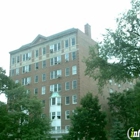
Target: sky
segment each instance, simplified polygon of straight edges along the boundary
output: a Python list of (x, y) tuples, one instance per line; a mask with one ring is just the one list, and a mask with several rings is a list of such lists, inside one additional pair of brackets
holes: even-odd
[[(91, 26), (91, 31), (92, 37), (95, 41), (100, 39), (102, 33), (104, 33), (106, 28), (115, 28), (115, 18), (117, 18), (119, 13), (123, 12), (130, 7), (130, 0), (0, 0), (0, 44), (1, 48), (0, 55), (0, 67), (6, 70), (6, 74), (9, 75), (9, 71), (10, 57), (9, 52), (13, 50), (17, 49), (22, 46), (33, 41), (38, 34), (46, 36), (52, 35), (59, 32), (66, 30), (70, 28), (77, 28), (84, 32), (84, 25), (88, 22)], [(0, 96), (0, 100), (6, 101), (4, 96)]]

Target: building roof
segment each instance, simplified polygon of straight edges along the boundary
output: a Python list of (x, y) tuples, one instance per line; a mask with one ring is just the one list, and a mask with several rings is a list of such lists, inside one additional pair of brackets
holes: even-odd
[(8, 53), (13, 54), (23, 50), (30, 48), (38, 44), (46, 42), (59, 38), (67, 35), (72, 33), (76, 33), (78, 29), (74, 28), (72, 28), (67, 30), (66, 30), (56, 34), (46, 37), (42, 35), (38, 34), (40, 35), (36, 35), (38, 36), (30, 43), (26, 44), (22, 46), (18, 49), (14, 50)]

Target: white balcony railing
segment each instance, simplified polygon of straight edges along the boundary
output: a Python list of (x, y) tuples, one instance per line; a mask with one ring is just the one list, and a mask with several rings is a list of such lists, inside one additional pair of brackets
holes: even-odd
[(57, 134), (68, 133), (70, 131), (63, 129), (59, 130), (51, 130), (51, 134)]

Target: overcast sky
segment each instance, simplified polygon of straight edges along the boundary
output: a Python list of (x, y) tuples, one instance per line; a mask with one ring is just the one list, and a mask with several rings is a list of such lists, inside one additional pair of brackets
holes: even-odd
[[(8, 76), (9, 74), (9, 65), (10, 61), (9, 56), (9, 52), (13, 50), (17, 49), (23, 45), (29, 43), (34, 40), (35, 37), (39, 34), (46, 36), (52, 35), (70, 28), (78, 28), (82, 31), (84, 31), (84, 26), (87, 22), (91, 25), (92, 37), (95, 41), (100, 38), (100, 34), (104, 33), (105, 28), (114, 28), (115, 24), (115, 19), (118, 15), (120, 13), (124, 11), (130, 7), (130, 0), (0, 0), (0, 44), (1, 48), (0, 55), (0, 67), (6, 70)], [(0, 100), (4, 100), (2, 96), (0, 96)]]

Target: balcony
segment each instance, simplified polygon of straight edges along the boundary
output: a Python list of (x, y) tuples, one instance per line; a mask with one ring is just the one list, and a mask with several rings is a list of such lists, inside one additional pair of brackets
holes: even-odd
[(62, 129), (60, 130), (51, 130), (51, 134), (65, 134), (69, 132), (68, 130)]

